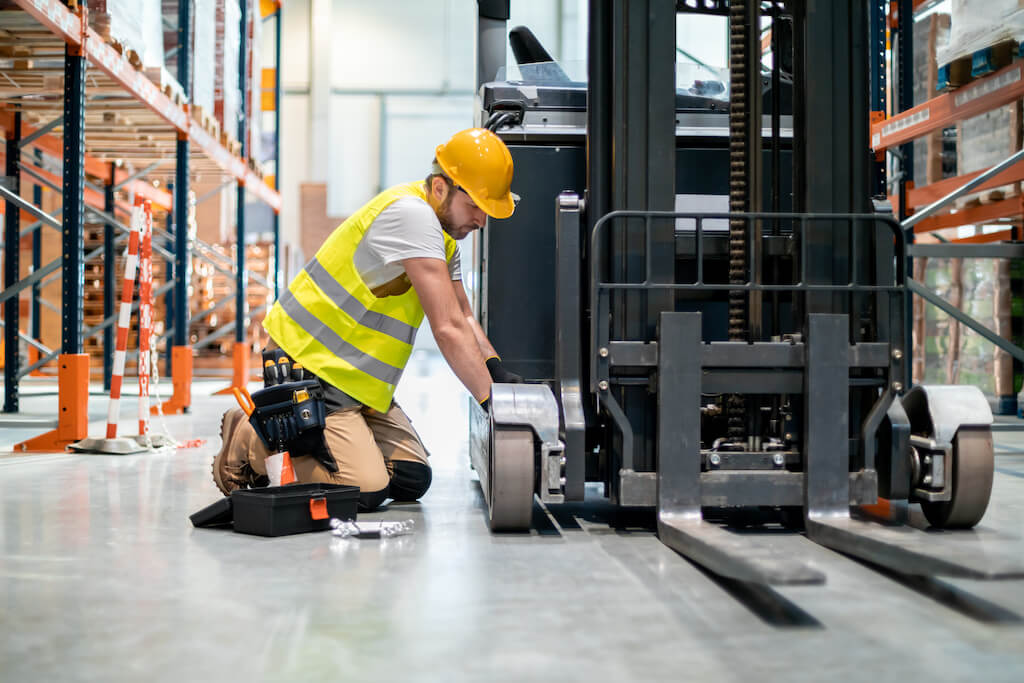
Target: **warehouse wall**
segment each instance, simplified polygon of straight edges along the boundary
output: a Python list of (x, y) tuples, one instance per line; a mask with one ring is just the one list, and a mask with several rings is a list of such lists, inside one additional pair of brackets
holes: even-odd
[(289, 253), (294, 254), (293, 260), (302, 258), (295, 250), (301, 240), (299, 187), (301, 182), (309, 182), (311, 163), (309, 155), (310, 145), (309, 91), (311, 54), (310, 27), (310, 0), (293, 0), (282, 4), (282, 20), (281, 109), (282, 129), (280, 134), (282, 211), (280, 223), (282, 241), (290, 245)]
[[(455, 131), (473, 124), (475, 71), (476, 0), (442, 0), (426, 3), (409, 0), (291, 0), (283, 6), (282, 114), (283, 238), (292, 244), (317, 244), (324, 235), (302, 236), (300, 185), (311, 183), (326, 184), (328, 216), (344, 217), (382, 187), (427, 174), (435, 145)], [(586, 0), (516, 0), (509, 25), (527, 24), (555, 57), (583, 63), (586, 56)]]
[[(427, 175), (435, 146), (454, 132), (474, 124), (477, 0), (375, 0), (290, 0), (282, 6), (282, 104), (281, 167), (283, 203), (281, 229), (287, 248), (286, 278), (294, 274), (340, 221), (382, 188)], [(586, 0), (515, 0), (508, 26), (528, 25), (556, 59), (586, 64)], [(472, 237), (461, 246), (468, 281), (473, 251)]]

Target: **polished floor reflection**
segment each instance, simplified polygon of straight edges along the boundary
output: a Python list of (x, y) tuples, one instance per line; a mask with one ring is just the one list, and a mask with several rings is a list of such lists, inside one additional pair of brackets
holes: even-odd
[[(467, 397), (437, 354), (417, 353), (398, 396), (432, 454), (435, 484), (419, 505), (395, 505), (371, 518), (416, 520), (411, 536), (380, 540), (338, 539), (325, 533), (270, 539), (192, 528), (187, 516), (219, 496), (209, 474), (221, 415), (232, 399), (208, 396), (220, 383), (197, 382), (193, 414), (167, 418), (166, 429), (180, 440), (206, 438), (205, 445), (157, 455), (120, 457), (69, 455), (0, 456), (0, 680), (203, 681), (207, 680), (502, 681), (543, 680), (1024, 680), (1024, 582), (924, 581), (889, 575), (813, 544), (800, 534), (777, 531), (778, 541), (828, 574), (827, 585), (762, 591), (711, 577), (658, 542), (649, 513), (615, 513), (595, 494), (588, 504), (535, 508), (535, 529), (529, 534), (491, 535), (485, 526), (481, 497), (467, 458)], [(999, 432), (993, 503), (981, 531), (1004, 538), (1007, 549), (1024, 554), (1024, 435)], [(44, 415), (54, 408), (56, 397), (40, 384), (23, 401), (25, 413)], [(98, 435), (106, 401), (96, 395), (91, 400)], [(22, 434), (0, 428), (0, 449)], [(123, 415), (134, 416), (133, 401), (124, 400)]]

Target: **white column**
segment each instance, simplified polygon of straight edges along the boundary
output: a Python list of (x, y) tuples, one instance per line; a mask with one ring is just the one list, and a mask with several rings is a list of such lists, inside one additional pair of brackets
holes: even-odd
[(328, 182), (328, 161), (333, 140), (330, 122), (331, 84), (330, 70), (332, 62), (331, 47), (332, 36), (331, 25), (331, 0), (310, 0), (309, 26), (310, 46), (310, 70), (309, 81), (310, 103), (310, 135), (308, 140), (310, 168), (309, 180), (313, 182)]

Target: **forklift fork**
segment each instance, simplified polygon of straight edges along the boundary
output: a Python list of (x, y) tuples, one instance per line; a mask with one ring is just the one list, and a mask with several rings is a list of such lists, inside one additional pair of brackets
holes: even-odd
[[(950, 576), (989, 579), (1023, 577), (1024, 567), (1018, 558), (1006, 555), (986, 534), (968, 530), (946, 530), (937, 535), (907, 526), (891, 527), (851, 517), (851, 504), (871, 502), (860, 499), (864, 492), (850, 489), (855, 477), (849, 471), (848, 409), (849, 383), (848, 321), (845, 315), (810, 313), (807, 344), (803, 497), (804, 516), (808, 537), (819, 544), (904, 574)], [(659, 538), (673, 549), (720, 575), (754, 583), (777, 584), (824, 583), (824, 575), (804, 562), (768, 545), (757, 546), (748, 535), (739, 536), (719, 525), (704, 521), (701, 510), (703, 481), (712, 473), (701, 473), (699, 406), (702, 376), (701, 313), (662, 312), (660, 320), (658, 372), (658, 443), (657, 510)], [(761, 493), (781, 484), (788, 472), (743, 473), (747, 477), (763, 477)]]

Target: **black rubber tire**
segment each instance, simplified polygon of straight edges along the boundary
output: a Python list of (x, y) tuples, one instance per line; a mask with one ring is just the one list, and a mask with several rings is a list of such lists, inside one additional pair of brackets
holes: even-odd
[(990, 427), (978, 428), (961, 428), (954, 437), (952, 463), (952, 497), (949, 501), (921, 503), (922, 510), (931, 525), (937, 528), (956, 529), (972, 528), (982, 519), (990, 499), (994, 466), (994, 451)]

